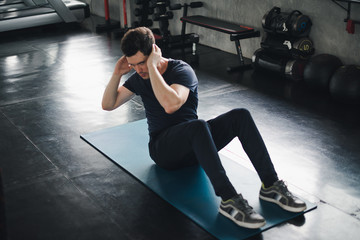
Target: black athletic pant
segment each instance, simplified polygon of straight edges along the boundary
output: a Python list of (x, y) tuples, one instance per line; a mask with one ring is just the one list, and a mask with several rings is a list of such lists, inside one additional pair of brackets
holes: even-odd
[(198, 164), (200, 164), (209, 178), (214, 188), (216, 195), (220, 196), (224, 201), (236, 195), (236, 191), (230, 182), (221, 163), (218, 152), (230, 142), (233, 138), (238, 137), (244, 149), (256, 170), (262, 182), (266, 185), (270, 185), (275, 182), (278, 178), (265, 145), (259, 132), (249, 112), (245, 109), (235, 109), (208, 121), (200, 120), (194, 120), (182, 123), (171, 127), (163, 131), (155, 137), (150, 139), (149, 146), (150, 155), (157, 165), (165, 169), (174, 170)]

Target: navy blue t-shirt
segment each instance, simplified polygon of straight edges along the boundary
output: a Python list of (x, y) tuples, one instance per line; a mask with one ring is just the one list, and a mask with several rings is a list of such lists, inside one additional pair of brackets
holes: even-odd
[(198, 98), (197, 85), (198, 87), (198, 80), (192, 68), (186, 63), (180, 60), (169, 59), (167, 70), (162, 75), (165, 81), (169, 86), (173, 84), (179, 84), (185, 86), (190, 90), (187, 100), (180, 109), (171, 114), (167, 114), (156, 98), (152, 88), (150, 79), (142, 79), (136, 72), (127, 79), (123, 86), (137, 95), (140, 95), (144, 105), (148, 124), (148, 128), (150, 136), (154, 136), (161, 131), (169, 127), (180, 123), (198, 118), (197, 114)]

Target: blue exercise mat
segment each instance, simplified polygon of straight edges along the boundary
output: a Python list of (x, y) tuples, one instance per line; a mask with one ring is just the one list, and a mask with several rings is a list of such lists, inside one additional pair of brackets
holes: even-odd
[[(174, 171), (168, 171), (156, 166), (149, 156), (148, 149), (148, 133), (146, 120), (142, 120), (82, 135), (81, 138), (86, 141), (95, 148), (128, 172), (199, 225), (218, 239), (245, 239), (298, 216), (304, 213), (291, 213), (281, 209), (277, 205), (259, 200), (260, 181), (256, 173), (221, 155), (222, 162), (229, 178), (238, 192), (243, 194), (244, 198), (248, 200), (250, 205), (260, 214), (265, 218), (267, 222), (265, 226), (259, 229), (248, 229), (240, 227), (217, 212), (220, 204), (221, 199), (216, 196), (210, 182), (202, 168), (197, 166)], [(316, 205), (303, 199), (307, 203), (307, 208), (306, 212), (316, 208)]]

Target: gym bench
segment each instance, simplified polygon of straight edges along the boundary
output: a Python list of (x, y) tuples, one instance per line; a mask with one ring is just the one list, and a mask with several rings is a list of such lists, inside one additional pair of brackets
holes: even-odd
[(182, 33), (181, 31), (182, 36), (186, 36), (185, 35), (186, 22), (192, 24), (224, 33), (230, 34), (230, 40), (235, 42), (237, 53), (240, 63), (240, 65), (235, 67), (228, 67), (227, 69), (229, 72), (241, 69), (245, 69), (251, 67), (251, 64), (245, 64), (245, 62), (242, 53), (240, 42), (241, 39), (245, 39), (249, 38), (258, 37), (260, 36), (260, 32), (255, 30), (254, 28), (249, 27), (228, 22), (221, 20), (203, 16), (197, 15), (192, 16), (185, 16), (181, 17), (182, 25)]

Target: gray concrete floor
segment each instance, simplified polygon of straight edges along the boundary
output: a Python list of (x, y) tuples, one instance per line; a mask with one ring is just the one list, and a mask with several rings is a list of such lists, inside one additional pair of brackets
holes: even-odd
[[(0, 165), (4, 189), (7, 233), (9, 239), (213, 239), (213, 237), (79, 138), (82, 134), (145, 118), (141, 99), (135, 98), (114, 112), (106, 112), (101, 109), (101, 97), (117, 59), (121, 56), (120, 41), (111, 35), (93, 33), (94, 23), (89, 18), (80, 28), (66, 27), (32, 29), (3, 34), (0, 41)], [(199, 80), (199, 118), (207, 119), (234, 108), (242, 107), (250, 110), (264, 139), (280, 177), (318, 205), (317, 209), (308, 213), (299, 221), (290, 221), (264, 232), (252, 239), (355, 239), (360, 233), (360, 145), (359, 106), (344, 105), (333, 100), (328, 94), (311, 90), (301, 83), (291, 83), (277, 75), (250, 71), (227, 74), (226, 66), (236, 64), (237, 59), (235, 55), (203, 46), (198, 48), (199, 62), (194, 68)], [(174, 51), (163, 55), (174, 58), (183, 57), (179, 52)]]

